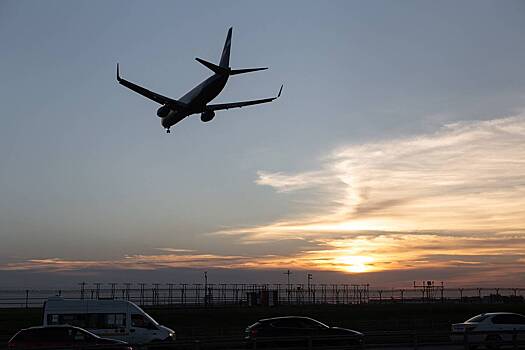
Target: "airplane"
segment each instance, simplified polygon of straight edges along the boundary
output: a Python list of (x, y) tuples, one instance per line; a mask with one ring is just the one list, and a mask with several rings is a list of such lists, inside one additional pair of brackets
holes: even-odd
[(202, 82), (178, 100), (163, 96), (124, 79), (120, 75), (119, 65), (117, 62), (117, 81), (122, 85), (162, 105), (157, 111), (157, 115), (161, 120), (161, 125), (165, 128), (167, 133), (170, 133), (170, 127), (171, 127), (185, 118), (193, 114), (201, 114), (201, 121), (208, 122), (212, 120), (215, 116), (215, 111), (233, 108), (240, 108), (246, 106), (271, 102), (280, 97), (283, 86), (282, 84), (277, 96), (269, 98), (230, 103), (213, 104), (209, 104), (224, 88), (230, 76), (240, 74), (264, 70), (268, 69), (268, 67), (260, 68), (234, 69), (229, 66), (232, 30), (232, 28), (229, 28), (219, 64), (217, 65), (196, 57), (197, 61), (214, 72), (213, 75)]

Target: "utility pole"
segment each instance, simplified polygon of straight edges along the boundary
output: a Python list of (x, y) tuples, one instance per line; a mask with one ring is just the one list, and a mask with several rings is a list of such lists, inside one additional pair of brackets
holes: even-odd
[(96, 299), (98, 300), (100, 297), (100, 287), (101, 283), (95, 283), (96, 289)]
[(204, 290), (204, 303), (206, 307), (208, 303), (208, 282), (207, 271), (205, 271), (204, 274), (205, 281)]
[(175, 284), (171, 283), (168, 283), (168, 287), (169, 287), (168, 291), (168, 295), (169, 303), (171, 306), (173, 303), (173, 285)]
[(290, 279), (290, 275), (293, 273), (289, 270), (287, 270), (287, 272), (283, 273), (287, 275), (287, 294), (288, 304), (290, 304), (290, 294), (291, 290)]
[(130, 298), (130, 289), (131, 283), (125, 283), (125, 296), (126, 300), (129, 300)]
[(145, 288), (145, 283), (139, 283), (140, 287), (140, 302), (141, 304), (139, 305), (144, 305), (144, 301), (146, 300), (144, 300), (145, 296), (144, 294)]
[(311, 285), (310, 281), (312, 280), (312, 275), (313, 274), (309, 273), (308, 272), (307, 277), (308, 294), (308, 298), (311, 303), (311, 293), (312, 295), (311, 290)]
[(84, 282), (80, 283), (79, 283), (81, 288), (80, 291), (82, 301), (84, 299), (85, 287), (86, 283)]
[(159, 283), (153, 283), (154, 288), (152, 289), (153, 295), (153, 304), (156, 305), (159, 303)]
[(110, 283), (111, 289), (111, 299), (115, 299), (116, 283)]

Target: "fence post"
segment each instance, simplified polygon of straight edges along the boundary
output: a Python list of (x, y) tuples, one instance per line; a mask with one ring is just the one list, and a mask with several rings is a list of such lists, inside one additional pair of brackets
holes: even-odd
[(30, 290), (26, 290), (25, 293), (25, 307), (27, 310), (28, 306), (29, 292), (29, 291)]

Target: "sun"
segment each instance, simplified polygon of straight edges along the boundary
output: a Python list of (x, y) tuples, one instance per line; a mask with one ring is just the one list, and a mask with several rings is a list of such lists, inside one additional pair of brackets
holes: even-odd
[(336, 264), (340, 264), (340, 268), (348, 272), (358, 273), (362, 273), (371, 271), (373, 266), (369, 265), (373, 260), (371, 257), (365, 256), (344, 256), (336, 259)]

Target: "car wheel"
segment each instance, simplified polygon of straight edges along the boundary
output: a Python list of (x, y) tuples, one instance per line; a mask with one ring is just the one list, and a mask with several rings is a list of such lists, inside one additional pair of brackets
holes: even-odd
[(500, 344), (499, 344), (502, 340), (501, 336), (497, 334), (490, 334), (492, 335), (488, 335), (485, 340), (485, 347), (490, 350), (496, 350), (500, 349)]

